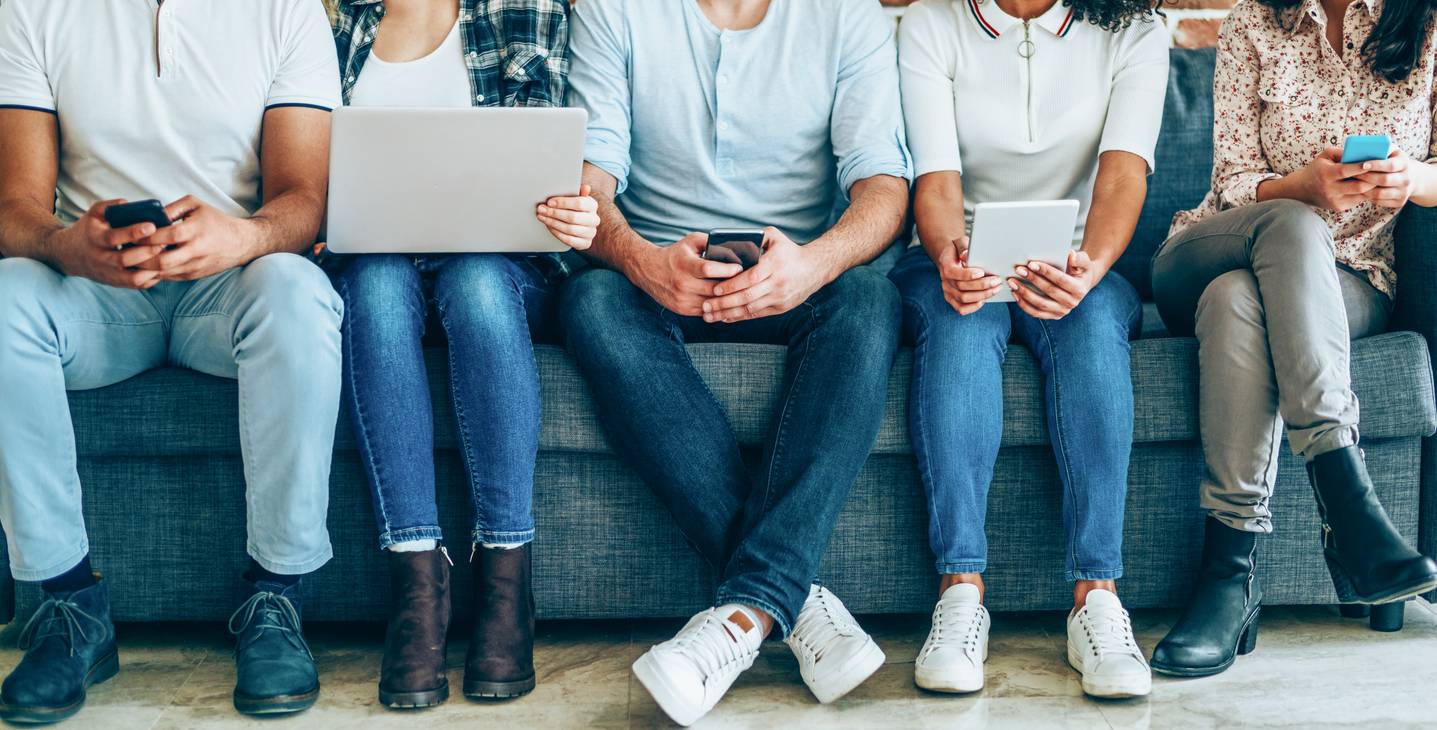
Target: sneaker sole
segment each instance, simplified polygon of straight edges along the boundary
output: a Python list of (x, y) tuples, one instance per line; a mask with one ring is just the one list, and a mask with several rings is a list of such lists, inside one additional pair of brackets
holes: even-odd
[[(58, 707), (0, 705), (0, 719), (12, 724), (31, 725), (53, 724), (67, 719), (78, 713), (83, 708), (88, 695), (82, 691), (80, 698), (75, 702), (69, 705)], [(120, 669), (117, 651), (113, 651), (94, 664), (87, 673), (84, 684), (85, 689), (105, 682), (117, 675)]]
[(662, 672), (649, 653), (645, 653), (631, 666), (634, 675), (664, 713), (675, 723), (684, 727), (690, 726), (703, 716), (704, 712), (694, 710), (678, 698), (664, 678)]
[(877, 644), (870, 637), (862, 653), (846, 670), (831, 678), (826, 678), (821, 689), (816, 683), (804, 678), (811, 691), (821, 704), (828, 704), (838, 700), (859, 686), (881, 668), (886, 659), (885, 655)]
[(535, 675), (525, 679), (511, 682), (499, 682), (465, 679), (464, 684), (464, 696), (470, 700), (492, 701), (516, 699), (530, 693), (535, 689), (537, 684)]
[(446, 702), (449, 696), (449, 687), (446, 683), (437, 689), (428, 691), (410, 692), (387, 692), (381, 688), (378, 692), (379, 703), (387, 707), (398, 710), (419, 709), (437, 706)]
[(305, 693), (264, 697), (252, 697), (235, 692), (233, 696), (234, 707), (240, 713), (248, 715), (282, 715), (298, 713), (308, 709), (314, 705), (321, 690), (317, 684), (314, 689)]
[(1106, 681), (1093, 681), (1085, 675), (1081, 669), (1081, 663), (1070, 650), (1065, 653), (1069, 666), (1079, 673), (1083, 692), (1090, 697), (1106, 699), (1124, 699), (1148, 696), (1151, 691), (1151, 673), (1145, 677), (1146, 681), (1130, 680)]

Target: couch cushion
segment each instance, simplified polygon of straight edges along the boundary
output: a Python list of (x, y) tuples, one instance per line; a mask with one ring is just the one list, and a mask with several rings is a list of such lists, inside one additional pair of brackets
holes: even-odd
[(1170, 55), (1171, 65), (1163, 123), (1155, 160), (1155, 174), (1150, 177), (1147, 199), (1130, 247), (1114, 268), (1132, 283), (1145, 301), (1152, 298), (1150, 266), (1156, 250), (1166, 238), (1175, 212), (1197, 206), (1211, 187), (1213, 107), (1212, 102), (1215, 49), (1174, 49)]
[[(235, 384), (185, 370), (162, 369), (105, 389), (71, 393), (71, 404), (80, 452), (91, 456), (235, 454), (238, 450)], [(1422, 339), (1413, 333), (1390, 333), (1356, 342), (1352, 357), (1356, 389), (1361, 400), (1364, 436), (1372, 438), (1430, 435), (1437, 424), (1428, 352)], [(1136, 402), (1136, 442), (1189, 441), (1197, 436), (1196, 341), (1164, 338), (1135, 341), (1132, 356)], [(725, 408), (742, 444), (758, 444), (763, 440), (769, 415), (778, 396), (784, 348), (767, 345), (699, 344), (688, 349)], [(544, 388), (542, 449), (569, 452), (608, 452), (605, 440), (591, 406), (587, 388), (570, 358), (558, 346), (540, 345), (536, 351)], [(1004, 369), (1004, 391), (1008, 409), (1003, 438), (1004, 447), (1047, 444), (1042, 414), (1040, 377), (1034, 360), (1023, 348), (1013, 348)], [(888, 409), (875, 451), (885, 454), (909, 454), (906, 423), (907, 390), (911, 368), (911, 351), (901, 351), (888, 386)], [(430, 350), (428, 359), (435, 390), (436, 443), (440, 449), (457, 449), (443, 351)], [(354, 442), (341, 418), (338, 449), (353, 452)]]

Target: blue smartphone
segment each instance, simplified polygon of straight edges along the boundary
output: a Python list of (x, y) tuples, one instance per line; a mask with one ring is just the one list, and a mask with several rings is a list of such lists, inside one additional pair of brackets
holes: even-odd
[(1391, 150), (1391, 141), (1387, 135), (1371, 135), (1367, 136), (1356, 135), (1347, 137), (1341, 162), (1345, 164), (1353, 164), (1387, 159)]

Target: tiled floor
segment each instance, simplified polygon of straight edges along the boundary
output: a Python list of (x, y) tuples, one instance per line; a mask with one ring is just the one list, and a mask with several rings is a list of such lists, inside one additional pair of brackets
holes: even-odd
[[(850, 728), (1034, 728), (1335, 727), (1339, 726), (1437, 728), (1437, 609), (1420, 602), (1408, 604), (1406, 630), (1392, 635), (1369, 631), (1365, 621), (1343, 619), (1329, 608), (1265, 609), (1258, 651), (1218, 677), (1180, 681), (1157, 678), (1151, 699), (1100, 703), (1082, 697), (1077, 677), (1063, 662), (1062, 614), (996, 615), (985, 691), (967, 698), (926, 694), (912, 685), (913, 660), (928, 628), (923, 617), (865, 619), (888, 655), (888, 665), (846, 699), (827, 707), (817, 705), (799, 679), (795, 661), (782, 644), (770, 642), (757, 663), (698, 727), (783, 729), (795, 727)], [(317, 626), (309, 632), (322, 670), (323, 694), (317, 707), (292, 719), (256, 721), (236, 716), (230, 703), (233, 675), (228, 641), (219, 626), (121, 626), (123, 672), (116, 679), (92, 690), (88, 707), (63, 727), (70, 729), (237, 727), (355, 729), (362, 728), (641, 728), (670, 726), (627, 669), (646, 647), (676, 631), (680, 621), (542, 624), (537, 656), (540, 687), (528, 697), (506, 704), (474, 704), (457, 696), (441, 708), (403, 714), (378, 707), (375, 693), (382, 636), (379, 627)], [(1134, 617), (1141, 644), (1150, 649), (1172, 622), (1172, 612), (1140, 612)], [(9, 671), (20, 655), (13, 647), (18, 625), (1, 633), (0, 671)], [(464, 646), (458, 641), (451, 651), (452, 682), (459, 683)]]

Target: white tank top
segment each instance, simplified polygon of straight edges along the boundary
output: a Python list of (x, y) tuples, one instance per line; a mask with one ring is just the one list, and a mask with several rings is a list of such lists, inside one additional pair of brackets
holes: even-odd
[(464, 57), (458, 21), (437, 49), (424, 57), (403, 63), (386, 62), (371, 52), (354, 87), (350, 102), (350, 106), (395, 107), (461, 108), (472, 106), (469, 72)]

